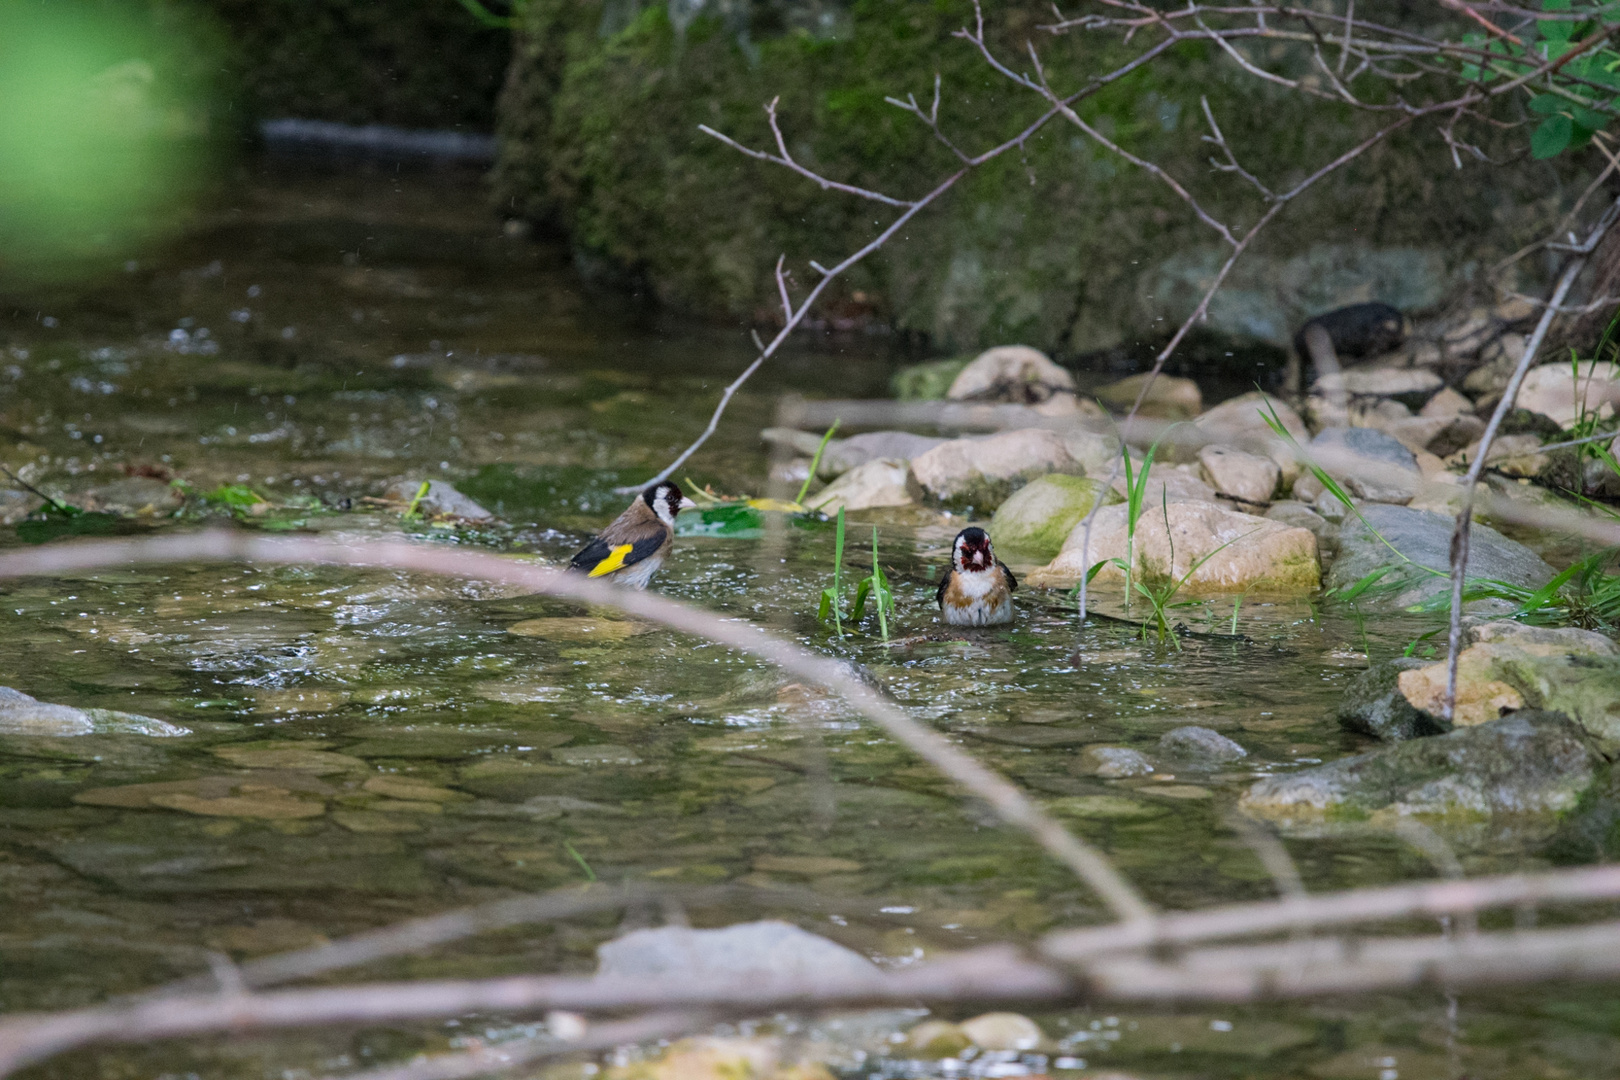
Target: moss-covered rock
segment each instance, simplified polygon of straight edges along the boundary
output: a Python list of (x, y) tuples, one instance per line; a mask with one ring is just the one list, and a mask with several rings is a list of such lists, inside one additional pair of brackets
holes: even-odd
[(1079, 476), (1052, 474), (1039, 477), (1012, 494), (997, 510), (990, 526), (992, 540), (1010, 554), (1026, 555), (1047, 562), (1057, 555), (1075, 525), (1089, 513), (1101, 492), (1105, 504), (1122, 501), (1120, 496), (1097, 480)]
[[(829, 191), (781, 167), (749, 159), (698, 130), (702, 124), (755, 148), (774, 145), (762, 106), (775, 99), (788, 148), (801, 163), (832, 178), (908, 197), (921, 196), (956, 166), (952, 154), (885, 97), (930, 96), (936, 72), (942, 80), (940, 123), (971, 152), (1010, 138), (1040, 115), (1040, 99), (993, 72), (954, 31), (973, 22), (969, 0), (870, 0), (682, 5), (701, 13), (684, 27), (671, 24), (669, 5), (628, 0), (532, 0), (524, 6), (512, 72), (502, 101), (503, 156), (494, 181), (503, 210), (558, 220), (569, 229), (582, 265), (618, 275), (683, 308), (765, 320), (776, 317), (773, 265), (784, 252), (799, 282), (814, 280), (809, 258), (826, 261), (868, 243), (893, 212)], [(1071, 353), (1158, 336), (1188, 312), (1223, 256), (1222, 245), (1175, 196), (1065, 123), (1056, 121), (1011, 153), (966, 176), (939, 204), (918, 216), (888, 248), (841, 279), (826, 299), (830, 312), (866, 311), (944, 346), (964, 347), (1010, 341)], [(1417, 125), (1387, 139), (1291, 207), (1238, 266), (1210, 312), (1210, 328), (1284, 345), (1299, 317), (1369, 296), (1409, 309), (1434, 303), (1481, 245), (1513, 245), (1541, 224), (1563, 183), (1554, 165), (1456, 171)], [(1246, 166), (1278, 182), (1334, 157), (1378, 121), (1244, 76), (1217, 50), (1190, 43), (1081, 102), (1081, 115), (1127, 149), (1194, 181), (1214, 213), (1248, 221), (1262, 208), (1251, 189), (1209, 173), (1198, 101), (1204, 95)], [(990, 11), (991, 46), (1017, 66), (1027, 40), (1039, 43), (1047, 73), (1058, 86), (1077, 86), (1136, 52), (1107, 34), (1047, 35), (1050, 7), (1039, 0), (1013, 0)]]

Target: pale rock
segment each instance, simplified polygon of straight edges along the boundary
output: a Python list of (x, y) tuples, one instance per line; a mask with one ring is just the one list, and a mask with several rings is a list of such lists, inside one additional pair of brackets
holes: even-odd
[(971, 505), (979, 509), (993, 509), (1012, 492), (1035, 477), (1051, 473), (1077, 474), (1082, 468), (1069, 453), (1061, 436), (1048, 429), (1023, 429), (977, 438), (962, 438), (947, 441), (912, 460), (908, 484), (913, 496), (951, 505)]
[(1225, 446), (1210, 445), (1200, 449), (1198, 456), (1204, 478), (1219, 495), (1229, 496), (1246, 503), (1262, 505), (1269, 503), (1281, 480), (1281, 470), (1273, 460)]
[[(1256, 590), (1287, 592), (1312, 591), (1320, 584), (1316, 539), (1309, 530), (1233, 511), (1213, 503), (1182, 501), (1144, 510), (1137, 525), (1134, 550), (1138, 575), (1171, 575), (1192, 593)], [(1101, 508), (1093, 517), (1088, 557), (1083, 560), (1084, 528), (1075, 527), (1057, 557), (1047, 567), (1030, 574), (1030, 583), (1042, 587), (1070, 587), (1094, 564), (1105, 563), (1097, 578), (1121, 580), (1123, 574), (1108, 560), (1127, 557), (1128, 526), (1126, 505)]]
[(394, 483), (384, 493), (384, 499), (409, 505), (415, 500), (417, 512), (430, 517), (450, 517), (465, 520), (490, 520), (494, 515), (446, 481), (431, 479), (426, 481), (427, 491), (417, 498), (422, 487), (423, 481), (406, 479)]
[(1374, 367), (1357, 367), (1323, 375), (1316, 380), (1312, 390), (1318, 396), (1332, 398), (1336, 395), (1402, 399), (1404, 404), (1412, 405), (1427, 399), (1444, 385), (1440, 375), (1423, 368)]
[(1037, 1050), (1046, 1042), (1044, 1034), (1034, 1021), (1024, 1015), (1008, 1012), (993, 1012), (974, 1017), (961, 1023), (960, 1028), (976, 1046), (985, 1051), (1024, 1052)]
[(768, 920), (711, 929), (671, 926), (633, 931), (598, 947), (598, 979), (639, 979), (672, 975), (693, 981), (780, 980), (815, 978), (880, 978), (881, 971), (863, 956), (839, 944), (782, 921)]
[(1194, 725), (1188, 725), (1173, 729), (1161, 736), (1159, 743), (1160, 753), (1203, 764), (1218, 764), (1239, 760), (1247, 756), (1247, 751), (1233, 740), (1210, 728)]
[[(1493, 441), (1486, 461), (1487, 466), (1509, 476), (1534, 478), (1549, 464), (1549, 457), (1541, 451), (1542, 440), (1534, 434), (1514, 434), (1510, 435), (1498, 435)], [(1465, 466), (1472, 463), (1478, 456), (1480, 444), (1478, 439), (1452, 458), (1458, 466)]]
[(1600, 361), (1585, 361), (1580, 364), (1578, 379), (1568, 363), (1556, 362), (1536, 366), (1526, 374), (1515, 403), (1517, 407), (1547, 416), (1566, 427), (1585, 414), (1596, 413), (1605, 403), (1612, 409), (1620, 408), (1620, 364)]
[(1295, 444), (1302, 444), (1310, 439), (1309, 431), (1297, 412), (1286, 402), (1258, 391), (1252, 391), (1216, 405), (1194, 421), (1194, 426), (1205, 441), (1235, 447), (1244, 451), (1269, 457), (1280, 467), (1284, 487), (1292, 485), (1300, 474), (1301, 468), (1293, 446), (1274, 432), (1266, 421), (1273, 413)]
[(1100, 479), (1108, 475), (1120, 455), (1120, 444), (1117, 438), (1082, 429), (1072, 429), (1062, 433), (1063, 442), (1071, 457), (1081, 466), (1084, 475)]
[(876, 508), (908, 505), (914, 501), (907, 488), (908, 462), (902, 459), (880, 458), (852, 468), (819, 492), (805, 499), (805, 507), (827, 514), (835, 514), (840, 509), (850, 512)]
[(1386, 429), (1395, 424), (1413, 418), (1410, 409), (1399, 401), (1382, 398), (1334, 399), (1312, 395), (1306, 402), (1307, 416), (1312, 427), (1318, 430), (1341, 427)]
[(1155, 770), (1145, 755), (1133, 749), (1117, 746), (1088, 746), (1071, 764), (1071, 771), (1079, 774), (1095, 776), (1106, 779), (1116, 779), (1150, 774)]
[(1474, 414), (1474, 405), (1470, 399), (1450, 387), (1443, 387), (1420, 408), (1418, 415), (1427, 418), (1450, 418)]
[(1320, 559), (1325, 563), (1331, 560), (1337, 551), (1338, 530), (1336, 524), (1305, 503), (1293, 500), (1282, 500), (1272, 504), (1264, 514), (1265, 518), (1293, 527), (1306, 528), (1316, 537)]
[(1448, 418), (1428, 418), (1434, 420), (1445, 419), (1445, 426), (1440, 428), (1426, 443), (1425, 448), (1443, 459), (1479, 439), (1485, 430), (1486, 421), (1476, 415), (1464, 413)]
[[(1138, 412), (1138, 416), (1171, 420), (1188, 420), (1202, 413), (1202, 396), (1198, 386), (1192, 379), (1161, 375), (1153, 380)], [(1114, 411), (1123, 412), (1132, 408), (1148, 379), (1148, 373), (1129, 377), (1096, 389), (1094, 395), (1097, 400)]]
[(1495, 329), (1495, 324), (1489, 311), (1481, 306), (1472, 309), (1443, 334), (1442, 341), (1450, 355), (1466, 355), (1474, 353), (1489, 341)]
[(1413, 452), (1418, 470), (1425, 480), (1431, 480), (1439, 476), (1451, 476), (1445, 463), (1440, 456), (1421, 450)]
[(836, 477), (867, 463), (883, 459), (908, 461), (948, 440), (941, 437), (920, 435), (901, 431), (879, 431), (859, 434), (848, 438), (829, 442), (817, 471), (822, 477)]
[(1072, 530), (1096, 504), (1099, 494), (1103, 494), (1105, 503), (1118, 501), (1118, 494), (1094, 479), (1060, 474), (1050, 474), (1035, 479), (1008, 497), (996, 511), (988, 530), (997, 549), (1015, 550), (1032, 558), (1048, 560), (1055, 556)]
[(1527, 298), (1520, 296), (1509, 296), (1496, 304), (1491, 311), (1493, 317), (1503, 323), (1521, 322), (1538, 314), (1538, 308)]
[(1072, 374), (1052, 361), (1038, 350), (1021, 344), (991, 348), (982, 353), (958, 374), (947, 391), (946, 397), (951, 400), (1006, 402), (1039, 406), (1056, 398), (1067, 398), (1072, 406), (1075, 396), (1075, 381)]
[[(1197, 466), (1185, 465), (1172, 465), (1156, 461), (1150, 468), (1144, 490), (1143, 505), (1156, 508), (1166, 502), (1188, 501), (1211, 502), (1216, 498), (1216, 491), (1203, 478), (1201, 470)], [(1125, 472), (1121, 467), (1111, 486), (1122, 497), (1128, 497), (1128, 487)], [(1143, 454), (1133, 454), (1133, 460), (1138, 468)], [(1140, 474), (1133, 474), (1140, 483)]]

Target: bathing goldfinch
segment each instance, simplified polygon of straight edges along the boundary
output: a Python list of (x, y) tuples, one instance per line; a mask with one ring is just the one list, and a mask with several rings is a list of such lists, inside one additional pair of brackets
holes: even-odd
[(649, 487), (616, 519), (570, 561), (569, 571), (585, 573), (589, 577), (607, 577), (616, 583), (639, 589), (644, 588), (662, 564), (672, 544), (676, 514), (683, 510), (693, 508), (696, 504), (683, 496), (675, 483), (664, 482)]
[(959, 626), (984, 626), (1010, 623), (1013, 619), (1012, 592), (1018, 587), (1014, 575), (993, 554), (990, 537), (982, 528), (970, 527), (961, 531), (954, 540), (950, 566), (939, 583), (936, 598), (946, 623)]

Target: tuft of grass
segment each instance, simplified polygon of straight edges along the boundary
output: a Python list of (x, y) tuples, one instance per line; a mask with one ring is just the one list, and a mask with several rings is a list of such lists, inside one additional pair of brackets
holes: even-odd
[(843, 638), (842, 623), (843, 619), (841, 570), (845, 536), (845, 510), (841, 506), (836, 514), (835, 554), (832, 585), (822, 590), (818, 610), (818, 619), (824, 622), (831, 616), (838, 637)]
[(858, 587), (851, 614), (852, 621), (859, 621), (863, 616), (866, 602), (869, 597), (873, 600), (874, 608), (878, 618), (882, 640), (886, 642), (890, 639), (886, 617), (894, 613), (894, 598), (879, 561), (878, 530), (874, 524), (872, 532), (872, 573), (858, 583)]

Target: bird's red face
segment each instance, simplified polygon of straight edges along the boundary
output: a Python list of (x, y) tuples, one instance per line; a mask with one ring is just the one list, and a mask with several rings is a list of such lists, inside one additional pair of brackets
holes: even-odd
[(957, 537), (953, 552), (953, 565), (955, 570), (963, 573), (984, 571), (992, 568), (995, 564), (989, 536), (982, 529), (970, 528), (965, 530)]

